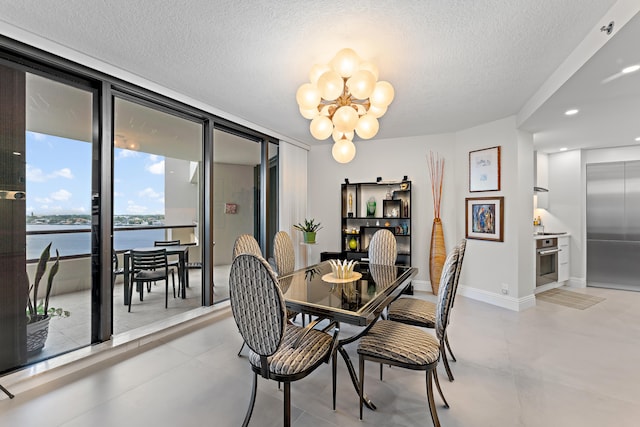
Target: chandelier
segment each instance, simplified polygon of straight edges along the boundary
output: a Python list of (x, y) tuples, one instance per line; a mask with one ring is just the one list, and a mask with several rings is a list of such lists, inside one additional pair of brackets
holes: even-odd
[(310, 121), (310, 134), (320, 141), (332, 136), (334, 141), (332, 152), (334, 159), (341, 163), (348, 163), (354, 158), (356, 150), (353, 141), (355, 133), (362, 139), (369, 139), (375, 136), (379, 129), (378, 118), (383, 116), (394, 97), (394, 90), (391, 84), (385, 81), (378, 81), (378, 71), (375, 65), (362, 59), (351, 49), (346, 48), (339, 51), (328, 64), (315, 64), (309, 74), (310, 82), (302, 84), (297, 91), (296, 98), (302, 116)]

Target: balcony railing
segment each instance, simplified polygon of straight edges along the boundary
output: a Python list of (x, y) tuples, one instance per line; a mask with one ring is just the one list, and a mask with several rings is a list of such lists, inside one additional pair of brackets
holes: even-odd
[[(89, 256), (91, 252), (91, 228), (80, 226), (65, 226), (68, 228), (51, 228), (40, 230), (26, 230), (27, 242), (27, 263), (34, 263), (39, 259), (41, 251), (47, 246), (49, 242), (53, 242), (51, 249), (54, 255), (57, 248), (62, 259), (85, 257)], [(195, 229), (198, 225), (191, 224), (187, 225), (159, 225), (114, 227), (114, 248), (118, 253), (132, 248), (153, 246), (155, 240), (166, 240), (166, 230), (189, 229)]]

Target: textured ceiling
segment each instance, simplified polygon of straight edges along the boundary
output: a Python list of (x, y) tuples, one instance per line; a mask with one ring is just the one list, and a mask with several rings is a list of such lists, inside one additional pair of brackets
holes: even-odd
[(379, 138), (432, 134), (459, 130), (517, 113), (522, 106), (598, 22), (616, 0), (537, 0), (435, 1), (431, 0), (322, 2), (282, 1), (141, 0), (87, 1), (0, 0), (0, 19), (6, 23), (125, 70), (211, 106), (291, 138), (310, 144), (318, 143), (308, 134), (308, 121), (299, 115), (295, 98), (297, 87), (308, 79), (308, 72), (313, 63), (326, 62), (342, 47), (351, 47), (364, 58), (378, 64), (381, 79), (391, 82), (396, 90), (395, 100), (382, 120)]

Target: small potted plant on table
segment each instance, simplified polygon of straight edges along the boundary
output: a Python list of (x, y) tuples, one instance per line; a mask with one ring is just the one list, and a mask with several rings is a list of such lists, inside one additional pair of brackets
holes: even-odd
[(304, 224), (300, 223), (293, 226), (295, 228), (303, 232), (304, 243), (314, 244), (316, 237), (316, 232), (322, 228), (320, 222), (316, 223), (314, 219), (309, 220), (305, 218)]
[(48, 335), (49, 322), (52, 317), (68, 317), (71, 313), (60, 308), (49, 307), (49, 301), (54, 279), (59, 269), (59, 253), (57, 249), (55, 261), (49, 270), (45, 294), (44, 298), (38, 300), (39, 285), (42, 278), (46, 272), (50, 258), (50, 250), (52, 243), (50, 242), (41, 254), (37, 267), (35, 279), (33, 284), (29, 285), (28, 298), (26, 310), (27, 320), (27, 350), (28, 354), (35, 354), (43, 348)]

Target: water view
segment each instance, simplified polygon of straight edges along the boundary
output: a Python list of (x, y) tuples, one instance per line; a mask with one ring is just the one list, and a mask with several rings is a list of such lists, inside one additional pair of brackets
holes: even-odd
[[(91, 253), (90, 229), (89, 225), (63, 225), (27, 224), (27, 232), (34, 231), (76, 230), (76, 233), (58, 233), (27, 235), (26, 240), (27, 259), (38, 259), (42, 251), (49, 242), (53, 242), (52, 247), (52, 255), (57, 248), (61, 256), (80, 255), (87, 255)], [(114, 231), (114, 249), (118, 251), (139, 247), (146, 247), (153, 246), (155, 240), (165, 240), (165, 230), (156, 228), (147, 230), (129, 230), (125, 227), (116, 227)]]

